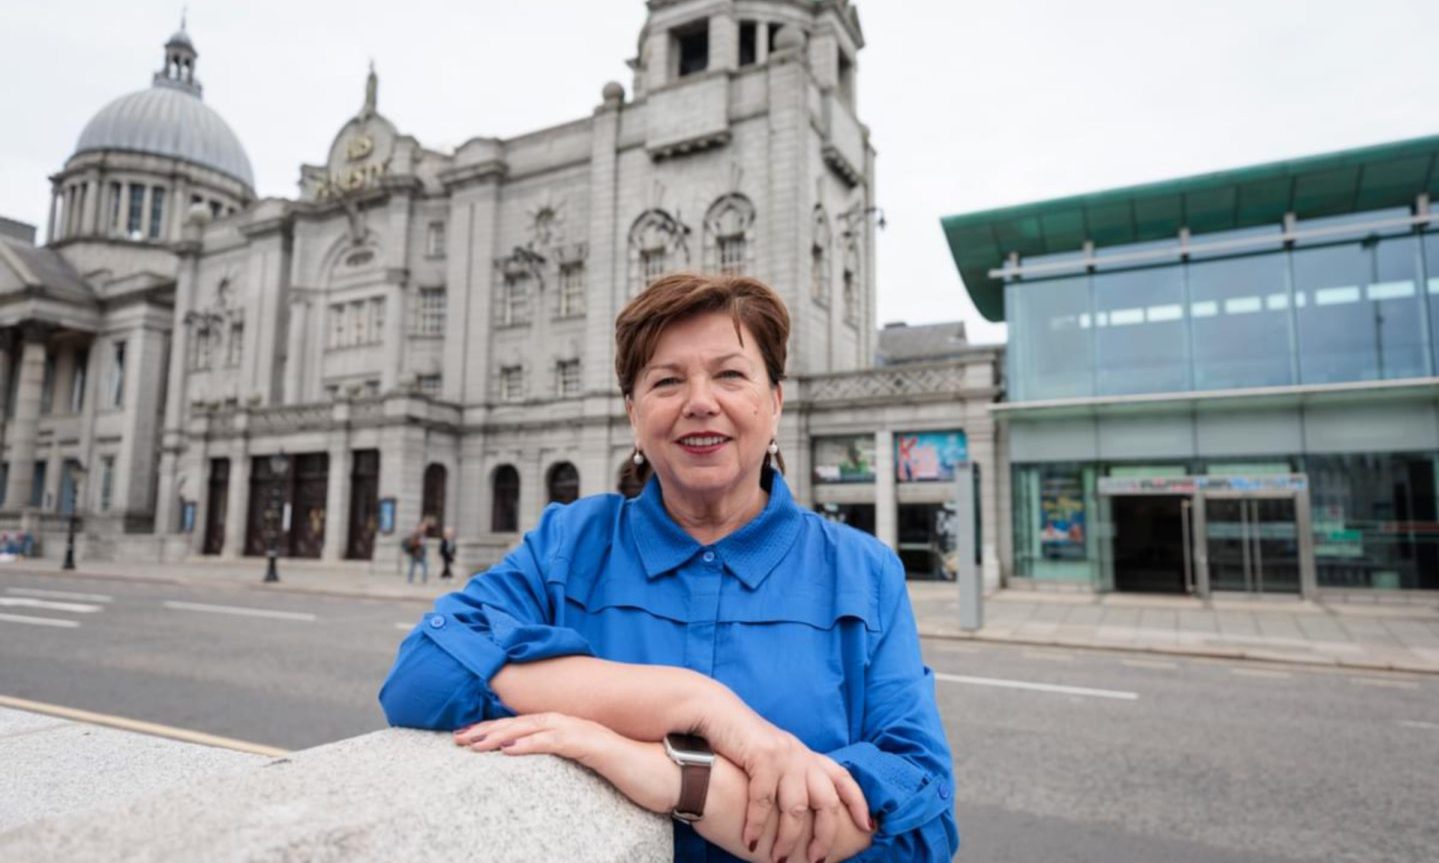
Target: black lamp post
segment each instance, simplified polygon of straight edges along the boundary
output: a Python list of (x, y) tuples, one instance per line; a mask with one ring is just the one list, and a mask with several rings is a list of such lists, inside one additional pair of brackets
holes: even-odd
[(71, 483), (67, 535), (66, 553), (62, 566), (62, 570), (75, 570), (74, 550), (76, 529), (78, 517), (78, 505), (80, 485), (85, 475), (85, 469), (80, 463), (76, 462), (71, 465), (70, 474)]
[(269, 542), (267, 553), (267, 568), (263, 579), (265, 583), (279, 582), (280, 578), (277, 570), (278, 546), (284, 498), (284, 479), (287, 474), (289, 459), (282, 451), (270, 457), (269, 462), (271, 473), (271, 496)]

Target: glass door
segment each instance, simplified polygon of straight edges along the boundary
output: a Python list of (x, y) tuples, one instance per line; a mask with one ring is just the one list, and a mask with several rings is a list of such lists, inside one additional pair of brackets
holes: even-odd
[(1205, 501), (1205, 539), (1207, 546), (1211, 590), (1256, 593), (1298, 593), (1300, 589), (1300, 556), (1294, 497), (1208, 497)]

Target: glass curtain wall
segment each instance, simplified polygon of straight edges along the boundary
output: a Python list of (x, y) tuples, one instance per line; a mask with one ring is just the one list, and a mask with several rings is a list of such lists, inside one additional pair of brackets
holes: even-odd
[(1063, 581), (1097, 585), (1099, 555), (1093, 529), (1097, 519), (1097, 466), (1077, 463), (1050, 463), (1014, 466), (1014, 499), (1015, 575), (1046, 581)]
[(1197, 246), (1192, 260), (1141, 269), (1107, 270), (1061, 277), (1010, 283), (1006, 289), (1007, 316), (1011, 324), (1010, 367), (1011, 398), (1018, 401), (1400, 379), (1434, 375), (1439, 353), (1439, 232), (1379, 238), (1371, 236), (1335, 243), (1222, 258), (1205, 256)]

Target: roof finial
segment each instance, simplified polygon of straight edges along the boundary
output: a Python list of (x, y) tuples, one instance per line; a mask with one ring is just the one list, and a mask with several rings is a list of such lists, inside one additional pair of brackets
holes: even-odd
[(376, 113), (378, 81), (373, 59), (370, 59), (369, 72), (367, 77), (365, 103), (362, 113), (365, 116), (370, 116)]
[(180, 25), (180, 31), (187, 31), (187, 23), (186, 25), (188, 6), (182, 6), (182, 17)]

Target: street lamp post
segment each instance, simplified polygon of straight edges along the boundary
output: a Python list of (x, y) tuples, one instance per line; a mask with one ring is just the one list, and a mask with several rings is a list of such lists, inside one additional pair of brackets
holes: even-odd
[(265, 583), (279, 582), (280, 578), (277, 570), (278, 546), (284, 498), (284, 479), (287, 473), (289, 459), (282, 451), (271, 456), (269, 461), (271, 472), (271, 494), (269, 542), (267, 553), (267, 568), (263, 579)]
[(66, 551), (62, 566), (62, 570), (75, 570), (74, 548), (78, 514), (79, 489), (85, 474), (84, 466), (77, 462), (72, 464), (70, 473), (71, 481)]

